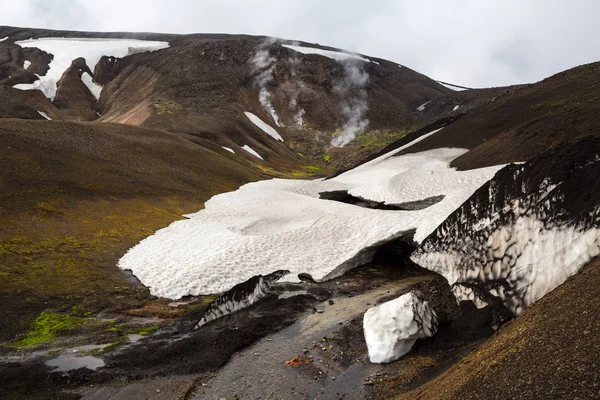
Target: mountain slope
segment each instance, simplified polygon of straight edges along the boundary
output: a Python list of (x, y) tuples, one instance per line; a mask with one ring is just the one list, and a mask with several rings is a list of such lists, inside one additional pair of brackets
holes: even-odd
[(2, 188), (0, 196), (0, 296), (2, 300), (0, 341), (11, 339), (14, 334), (27, 328), (29, 317), (51, 307), (66, 308), (80, 303), (91, 309), (131, 307), (147, 296), (147, 292), (127, 281), (115, 265), (125, 250), (143, 238), (187, 213), (198, 210), (206, 200), (218, 193), (235, 189), (241, 184), (262, 178), (248, 162), (237, 159), (230, 153), (207, 142), (193, 137), (187, 138), (161, 131), (116, 124), (32, 121), (0, 119), (0, 181)]

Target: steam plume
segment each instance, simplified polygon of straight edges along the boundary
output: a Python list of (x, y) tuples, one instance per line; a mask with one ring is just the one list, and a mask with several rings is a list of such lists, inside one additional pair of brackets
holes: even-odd
[(357, 134), (365, 130), (369, 123), (366, 114), (368, 110), (368, 96), (366, 86), (369, 80), (369, 74), (364, 70), (362, 61), (350, 59), (337, 61), (342, 65), (344, 74), (342, 79), (337, 82), (333, 90), (342, 98), (341, 109), (341, 113), (345, 120), (342, 129), (342, 134), (332, 139), (331, 144), (338, 147), (343, 147), (354, 139)]
[(270, 56), (268, 47), (276, 41), (272, 38), (268, 38), (259, 46), (256, 53), (250, 61), (252, 68), (252, 74), (254, 78), (253, 84), (259, 89), (259, 101), (264, 108), (269, 112), (277, 126), (280, 126), (279, 118), (271, 102), (272, 94), (268, 89), (268, 85), (273, 79), (273, 74), (275, 67), (276, 59)]

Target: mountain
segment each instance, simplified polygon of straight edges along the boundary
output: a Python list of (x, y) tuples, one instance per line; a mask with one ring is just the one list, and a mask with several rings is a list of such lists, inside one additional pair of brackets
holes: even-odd
[[(597, 179), (600, 148), (600, 63), (583, 65), (532, 84), (456, 91), (399, 63), (311, 43), (245, 35), (70, 32), (2, 26), (0, 30), (0, 299), (2, 354), (16, 347), (56, 345), (59, 352), (77, 345), (99, 345), (84, 355), (111, 368), (80, 368), (53, 375), (48, 365), (55, 353), (30, 358), (27, 348), (2, 360), (0, 379), (11, 384), (0, 389), (0, 398), (75, 398), (116, 393), (124, 399), (133, 387), (153, 388), (166, 374), (185, 396), (202, 396), (204, 374), (223, 374), (227, 387), (213, 386), (219, 395), (232, 397), (247, 384), (226, 378), (242, 373), (234, 365), (250, 355), (256, 368), (243, 371), (257, 396), (270, 390), (281, 398), (298, 389), (316, 397), (323, 388), (365, 397), (415, 396), (420, 398), (475, 397), (478, 381), (489, 398), (528, 398), (551, 382), (554, 398), (592, 397), (598, 363), (581, 349), (595, 349), (594, 278), (600, 246)], [(418, 289), (440, 320), (435, 337), (417, 342), (411, 353), (392, 364), (374, 367), (368, 363), (362, 324), (365, 309)], [(291, 374), (294, 388), (259, 374), (282, 367), (277, 376)], [(159, 330), (137, 344), (135, 335)], [(238, 353), (251, 344), (264, 350)], [(199, 320), (210, 321), (191, 332)]]

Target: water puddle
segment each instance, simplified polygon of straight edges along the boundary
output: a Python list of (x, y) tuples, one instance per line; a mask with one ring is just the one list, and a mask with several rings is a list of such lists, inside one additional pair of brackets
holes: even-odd
[(93, 370), (95, 370), (101, 367), (105, 366), (105, 362), (100, 358), (92, 356), (81, 355), (77, 353), (68, 352), (46, 362), (45, 364), (55, 368), (52, 372), (65, 372), (81, 368), (87, 368)]

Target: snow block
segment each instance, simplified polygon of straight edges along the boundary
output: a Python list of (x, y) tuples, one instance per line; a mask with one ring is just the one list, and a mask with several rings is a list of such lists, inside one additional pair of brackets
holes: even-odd
[(369, 355), (369, 360), (373, 363), (386, 363), (393, 362), (409, 352), (417, 339), (431, 337), (437, 332), (438, 318), (436, 314), (425, 299), (420, 291), (414, 291), (370, 309), (365, 314), (363, 320), (363, 328)]
[(272, 285), (281, 278), (291, 272), (287, 270), (279, 270), (265, 276), (259, 275), (253, 277), (245, 282), (239, 284), (217, 298), (213, 302), (209, 307), (207, 311), (193, 329), (194, 330), (198, 329), (209, 322), (233, 313), (250, 306), (267, 295)]

